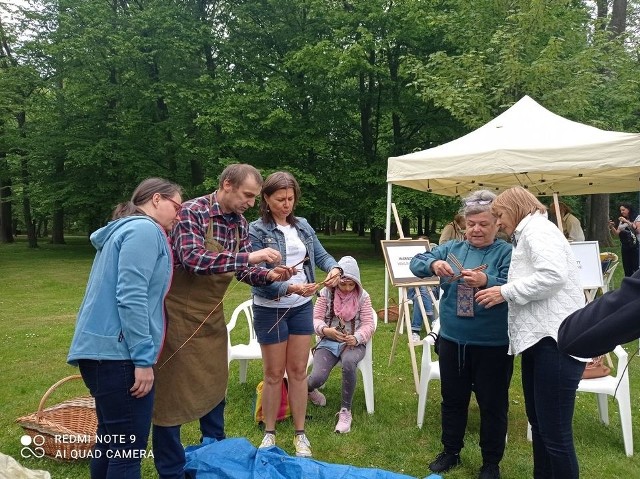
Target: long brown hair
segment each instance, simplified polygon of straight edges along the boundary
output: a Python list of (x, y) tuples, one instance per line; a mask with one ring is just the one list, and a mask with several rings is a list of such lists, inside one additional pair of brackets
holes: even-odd
[(290, 225), (295, 225), (297, 221), (294, 215), (295, 209), (301, 195), (301, 191), (298, 183), (294, 176), (290, 173), (285, 171), (280, 171), (273, 173), (266, 178), (263, 184), (261, 192), (260, 213), (263, 222), (268, 223), (273, 222), (273, 218), (266, 200), (266, 196), (270, 196), (275, 192), (281, 189), (286, 189), (291, 188), (294, 192), (294, 204), (291, 212), (286, 219)]
[(178, 185), (165, 179), (152, 177), (144, 180), (136, 187), (129, 201), (118, 204), (112, 214), (112, 220), (128, 216), (145, 214), (139, 207), (152, 199), (153, 195), (157, 193), (165, 197), (169, 198), (175, 195), (182, 193), (182, 188)]

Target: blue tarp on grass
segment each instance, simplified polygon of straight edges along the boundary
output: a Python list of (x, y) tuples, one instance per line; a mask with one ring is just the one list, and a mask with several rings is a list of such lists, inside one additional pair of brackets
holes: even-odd
[(245, 438), (232, 438), (219, 441), (205, 439), (204, 444), (186, 448), (186, 462), (185, 471), (198, 479), (308, 479), (408, 479), (412, 477), (379, 469), (360, 468), (352, 466), (326, 463), (311, 459), (290, 456), (280, 448), (274, 447), (263, 449), (258, 449)]

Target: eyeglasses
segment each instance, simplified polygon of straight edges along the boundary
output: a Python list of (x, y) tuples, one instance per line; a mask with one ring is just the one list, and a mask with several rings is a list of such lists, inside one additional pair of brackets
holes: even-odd
[(176, 214), (182, 209), (182, 205), (169, 197), (164, 195), (161, 195), (163, 198), (169, 201), (173, 204)]
[(352, 280), (346, 279), (342, 278), (344, 279), (340, 279), (340, 284), (346, 286), (354, 286), (355, 284), (356, 283)]
[(469, 201), (465, 201), (465, 206), (488, 205), (493, 201), (491, 200), (471, 200)]

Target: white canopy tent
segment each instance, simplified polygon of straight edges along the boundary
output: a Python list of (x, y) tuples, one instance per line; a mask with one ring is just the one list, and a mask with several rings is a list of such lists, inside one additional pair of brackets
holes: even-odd
[[(471, 191), (484, 188), (498, 193), (515, 185), (522, 185), (538, 196), (570, 195), (638, 191), (640, 187), (640, 134), (606, 131), (566, 119), (547, 110), (527, 95), (510, 108), (475, 131), (441, 146), (401, 156), (388, 158), (388, 175), (386, 239), (390, 239), (392, 184), (449, 196), (462, 196)], [(385, 304), (388, 304), (388, 277), (385, 277)]]
[(636, 191), (640, 189), (640, 134), (606, 131), (568, 120), (547, 110), (526, 95), (505, 112), (476, 130), (458, 139), (434, 148), (388, 159), (387, 183), (450, 196), (462, 195), (475, 189), (486, 188), (499, 192), (516, 185), (526, 186), (536, 195), (569, 195)]

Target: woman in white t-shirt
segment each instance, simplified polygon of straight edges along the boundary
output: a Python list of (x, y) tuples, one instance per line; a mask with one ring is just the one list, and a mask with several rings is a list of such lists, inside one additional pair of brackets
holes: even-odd
[[(285, 372), (288, 378), (288, 397), (295, 430), (293, 443), (297, 457), (308, 457), (312, 455), (309, 442), (304, 432), (308, 392), (307, 387), (307, 367), (311, 336), (314, 332), (312, 297), (321, 286), (336, 287), (343, 273), (336, 260), (322, 247), (313, 229), (305, 219), (294, 215), (295, 207), (300, 198), (300, 188), (293, 175), (287, 172), (276, 172), (267, 177), (262, 187), (260, 208), (261, 218), (250, 224), (250, 238), (254, 250), (270, 247), (278, 250), (282, 257), (282, 264), (298, 271), (287, 281), (278, 281), (266, 286), (252, 288), (253, 298), (254, 327), (262, 352), (264, 376), (262, 403), (265, 420), (265, 433), (260, 448), (276, 446), (275, 424), (281, 397), (282, 383)], [(328, 273), (325, 281), (316, 283), (314, 268), (316, 267)]]

